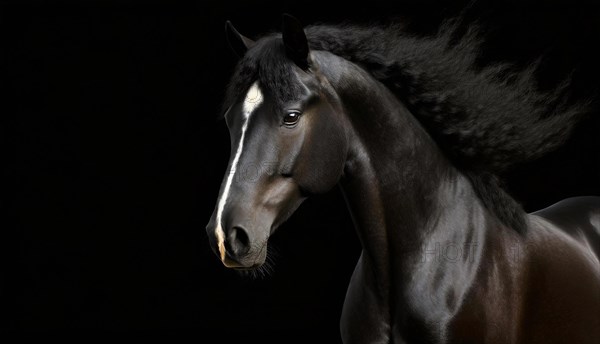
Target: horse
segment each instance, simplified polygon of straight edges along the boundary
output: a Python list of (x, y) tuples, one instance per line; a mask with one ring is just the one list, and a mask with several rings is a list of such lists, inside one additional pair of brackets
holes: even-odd
[[(457, 39), (458, 21), (447, 21), (433, 37), (417, 37), (399, 33), (395, 25), (376, 27), (318, 25), (303, 27), (297, 19), (284, 14), (281, 33), (269, 34), (254, 40), (242, 35), (227, 21), (226, 36), (230, 46), (240, 58), (227, 91), (222, 113), (231, 138), (231, 155), (215, 208), (206, 228), (211, 248), (226, 267), (239, 270), (259, 270), (266, 260), (268, 239), (305, 199), (340, 186), (349, 209), (362, 249), (348, 287), (339, 324), (343, 343), (599, 343), (600, 337), (600, 196), (574, 197), (528, 215), (501, 187), (498, 173), (517, 163), (543, 155), (563, 143), (570, 130), (586, 110), (586, 104), (563, 101), (569, 86), (561, 85), (551, 92), (536, 89), (534, 67), (512, 72), (505, 64), (474, 68), (480, 34), (470, 28)], [(252, 165), (252, 176), (242, 172)]]

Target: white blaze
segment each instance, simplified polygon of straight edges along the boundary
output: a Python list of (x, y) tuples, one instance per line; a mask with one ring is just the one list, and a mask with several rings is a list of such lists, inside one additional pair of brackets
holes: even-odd
[(243, 105), (243, 118), (242, 131), (238, 146), (231, 165), (224, 188), (218, 203), (216, 219), (217, 225), (215, 232), (216, 237), (218, 242), (218, 246), (221, 260), (225, 260), (225, 249), (224, 245), (225, 235), (222, 226), (222, 214), (236, 170), (243, 149), (244, 139), (250, 116), (257, 107), (262, 103), (263, 99), (262, 93), (256, 81), (249, 89), (246, 95)]

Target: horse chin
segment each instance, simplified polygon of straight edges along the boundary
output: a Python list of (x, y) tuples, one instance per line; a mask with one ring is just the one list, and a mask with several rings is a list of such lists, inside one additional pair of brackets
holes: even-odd
[(262, 267), (263, 264), (262, 263), (260, 264), (256, 264), (251, 266), (245, 267), (239, 266), (241, 267), (232, 267), (232, 269), (241, 272), (250, 272), (258, 270)]
[(258, 263), (251, 266), (245, 267), (241, 267), (231, 268), (234, 270), (243, 278), (256, 279), (263, 279), (269, 276), (273, 272), (272, 267), (268, 263), (262, 262), (263, 263)]

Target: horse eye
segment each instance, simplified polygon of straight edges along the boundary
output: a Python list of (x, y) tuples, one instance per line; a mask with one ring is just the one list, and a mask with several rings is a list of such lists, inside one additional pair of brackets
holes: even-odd
[(288, 126), (296, 124), (300, 116), (300, 112), (295, 111), (291, 111), (286, 114), (283, 120), (284, 124)]

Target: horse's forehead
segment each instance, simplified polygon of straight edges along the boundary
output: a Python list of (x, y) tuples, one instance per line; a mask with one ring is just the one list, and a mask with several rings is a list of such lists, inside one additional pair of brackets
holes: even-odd
[(246, 117), (253, 113), (261, 104), (267, 103), (271, 103), (277, 106), (282, 106), (286, 103), (304, 98), (307, 94), (311, 93), (310, 88), (305, 79), (301, 78), (296, 71), (291, 70), (289, 73), (284, 73), (272, 75), (261, 75), (252, 82), (248, 82), (249, 86), (244, 87), (245, 92), (240, 92), (239, 100), (243, 114)]
[(257, 81), (255, 81), (250, 87), (246, 93), (243, 103), (243, 114), (245, 118), (248, 118), (260, 104), (262, 104), (264, 97), (262, 90)]

